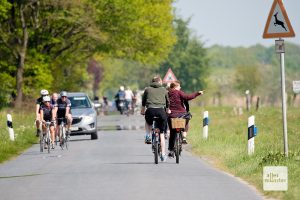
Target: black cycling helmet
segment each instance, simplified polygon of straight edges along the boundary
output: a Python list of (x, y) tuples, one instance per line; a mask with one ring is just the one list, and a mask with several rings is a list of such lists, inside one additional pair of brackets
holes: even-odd
[(65, 91), (61, 91), (60, 96), (63, 97), (67, 97), (67, 92)]

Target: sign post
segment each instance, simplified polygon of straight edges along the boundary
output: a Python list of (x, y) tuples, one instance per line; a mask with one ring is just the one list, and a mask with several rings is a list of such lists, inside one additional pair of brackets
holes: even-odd
[(283, 122), (283, 126), (284, 144), (284, 148), (285, 156), (288, 157), (288, 145), (287, 128), (286, 103), (286, 99), (285, 82), (285, 73), (284, 56), (284, 52), (280, 52), (281, 77), (281, 81), (282, 97), (282, 108)]
[(290, 22), (283, 4), (281, 0), (274, 0), (273, 4), (271, 8), (263, 34), (263, 38), (278, 38), (280, 39), (275, 41), (276, 53), (280, 53), (281, 76), (281, 82), (282, 104), (283, 127), (284, 144), (284, 148), (285, 156), (288, 157), (288, 145), (287, 128), (286, 107), (286, 103), (285, 80), (285, 75), (284, 56), (285, 50), (284, 45), (284, 41), (281, 37), (295, 37), (295, 34)]

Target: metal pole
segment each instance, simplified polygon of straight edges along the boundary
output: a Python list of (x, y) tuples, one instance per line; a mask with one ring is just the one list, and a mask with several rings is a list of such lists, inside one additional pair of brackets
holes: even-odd
[(287, 125), (286, 108), (286, 100), (285, 83), (285, 74), (284, 57), (284, 53), (280, 53), (281, 72), (281, 79), (282, 97), (282, 107), (283, 123), (283, 127), (284, 145), (284, 152), (286, 157), (288, 157), (288, 144), (287, 129)]

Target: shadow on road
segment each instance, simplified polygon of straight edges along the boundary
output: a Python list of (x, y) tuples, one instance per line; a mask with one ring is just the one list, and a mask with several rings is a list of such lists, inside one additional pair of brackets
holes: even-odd
[[(84, 138), (78, 139), (71, 138), (69, 141), (70, 142), (77, 142), (86, 141), (90, 141), (91, 139), (90, 138), (86, 138), (82, 139)], [(71, 137), (72, 137), (72, 136), (71, 135)]]
[[(158, 165), (153, 162), (120, 162), (118, 163), (106, 163), (104, 164), (113, 165), (150, 165), (148, 164), (154, 165)], [(179, 165), (175, 163), (163, 162), (159, 162), (158, 166), (160, 164), (165, 164), (163, 165), (168, 164), (168, 165), (170, 164), (175, 165), (173, 164)]]

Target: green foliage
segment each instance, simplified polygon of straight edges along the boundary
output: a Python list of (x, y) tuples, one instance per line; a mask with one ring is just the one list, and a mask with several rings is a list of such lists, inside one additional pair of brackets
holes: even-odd
[(183, 90), (187, 92), (192, 92), (204, 89), (206, 85), (205, 80), (208, 74), (208, 59), (206, 55), (206, 50), (200, 40), (196, 37), (192, 35), (188, 27), (189, 20), (185, 21), (179, 18), (174, 21), (174, 25), (176, 33), (178, 40), (168, 58), (165, 62), (163, 62), (160, 68), (160, 74), (165, 74), (170, 67), (177, 78), (181, 83)]
[(288, 160), (286, 159), (294, 160), (298, 157), (296, 156), (300, 156), (300, 152), (289, 152), (288, 155), (289, 155), (287, 159), (285, 155), (283, 152), (275, 152), (271, 151), (266, 155), (262, 157), (260, 162), (259, 163), (260, 166), (268, 166), (266, 165), (273, 166), (278, 166)]
[(121, 85), (128, 86), (133, 90), (140, 89), (144, 88), (149, 85), (152, 76), (156, 75), (155, 71), (157, 67), (150, 65), (144, 65), (138, 62), (131, 61), (118, 59), (106, 59), (102, 62), (104, 69), (103, 80), (101, 83), (100, 94), (110, 97), (108, 98), (113, 98), (115, 94)]
[(235, 70), (235, 86), (238, 91), (242, 94), (247, 90), (251, 90), (250, 91), (252, 95), (256, 93), (256, 91), (259, 86), (261, 82), (261, 75), (259, 71), (258, 66), (237, 66)]
[(9, 73), (4, 72), (0, 73), (0, 108), (1, 109), (3, 107), (10, 105), (8, 104), (12, 101), (11, 97), (12, 99), (11, 95), (14, 90), (15, 86), (14, 85), (15, 78), (8, 74)]
[[(112, 58), (114, 57), (154, 64), (159, 62), (167, 56), (175, 41), (172, 24), (172, 0), (162, 1), (131, 0), (125, 4), (120, 0), (115, 1), (107, 0), (102, 1), (88, 0), (77, 1), (71, 0), (37, 1), (33, 0), (23, 1), (15, 1), (11, 4), (4, 0), (0, 0), (0, 52), (1, 56), (0, 67), (13, 66), (11, 72), (1, 71), (0, 73), (6, 73), (2, 77), (9, 75), (13, 77), (18, 74), (17, 82), (11, 79), (9, 84), (15, 87), (14, 89), (3, 90), (3, 98), (13, 93), (20, 94), (30, 95), (35, 94), (42, 88), (47, 88), (57, 91), (62, 89), (69, 90), (86, 90), (91, 88), (92, 81), (86, 72), (87, 60), (94, 55), (105, 55)], [(5, 11), (9, 11), (11, 15), (7, 16)], [(26, 63), (22, 62), (23, 57)]]
[(24, 69), (24, 83), (23, 92), (26, 96), (30, 96), (34, 95), (34, 97), (39, 96), (39, 91), (42, 89), (46, 89), (50, 90), (52, 87), (53, 79), (50, 62), (49, 64), (48, 62), (48, 58), (44, 55), (39, 53), (34, 50), (30, 50), (28, 53), (27, 59), (31, 61), (31, 62), (26, 65)]
[(11, 4), (6, 0), (0, 0), (0, 19), (3, 18), (7, 18), (7, 13), (11, 6)]
[(117, 0), (113, 1), (99, 1), (96, 3), (97, 15), (97, 21), (99, 24), (106, 37), (107, 41), (98, 47), (101, 52), (106, 52), (111, 55), (120, 58), (128, 58), (146, 63), (150, 63), (154, 64), (157, 63), (166, 57), (171, 49), (175, 41), (175, 39), (172, 26), (171, 26), (173, 18), (172, 13), (171, 0), (162, 1), (132, 0), (127, 1), (124, 5), (124, 0)]

